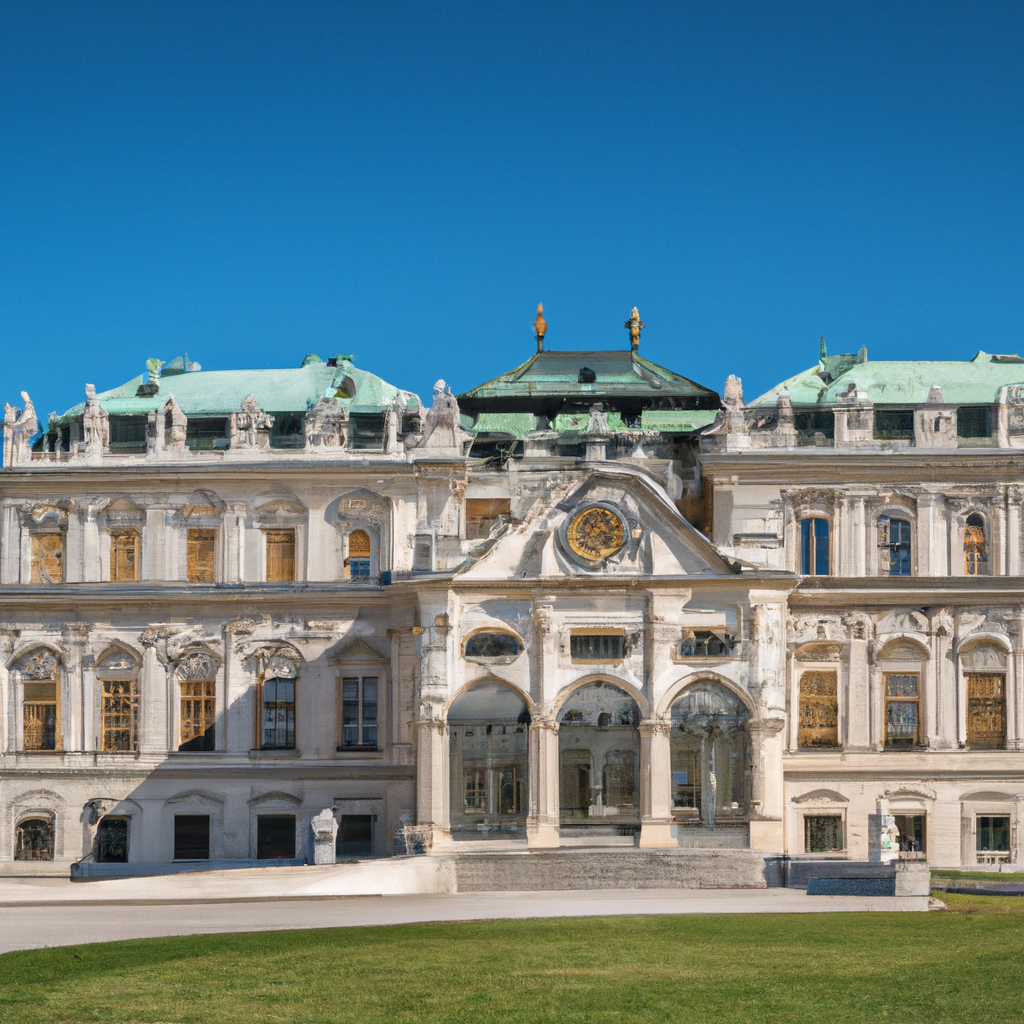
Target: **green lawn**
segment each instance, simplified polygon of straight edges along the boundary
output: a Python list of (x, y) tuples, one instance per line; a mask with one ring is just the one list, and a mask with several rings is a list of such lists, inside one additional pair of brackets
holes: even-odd
[(1020, 1022), (1024, 972), (1024, 927), (1011, 915), (938, 913), (757, 915), (563, 919), (238, 934), (136, 941), (13, 953), (0, 957), (0, 1020), (3, 1024), (83, 1022), (232, 1022), (467, 1022), (738, 1022), (828, 1022)]

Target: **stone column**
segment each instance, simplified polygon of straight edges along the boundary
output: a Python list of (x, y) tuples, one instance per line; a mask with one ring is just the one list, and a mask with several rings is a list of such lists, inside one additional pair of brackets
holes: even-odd
[(941, 749), (955, 749), (957, 745), (956, 734), (955, 666), (951, 656), (952, 644), (952, 618), (946, 610), (942, 609), (934, 617), (935, 624), (933, 646), (933, 654), (935, 667), (936, 715), (936, 746)]
[(559, 822), (560, 816), (558, 723), (553, 718), (537, 716), (529, 727), (529, 811), (527, 819), (527, 839), (530, 848), (557, 848), (559, 844)]
[(747, 727), (752, 748), (751, 779), (750, 849), (779, 852), (785, 849), (783, 813), (784, 807), (783, 739), (785, 720), (781, 715), (768, 715), (749, 721)]
[(929, 647), (929, 657), (922, 667), (923, 712), (922, 731), (927, 747), (932, 748), (937, 746), (939, 737), (938, 730), (938, 692), (935, 653), (935, 638), (931, 637)]
[(994, 575), (1005, 575), (1007, 571), (1007, 546), (1006, 515), (1004, 507), (1000, 504), (993, 504), (991, 511), (991, 536), (989, 540), (990, 553), (989, 557), (990, 573)]
[(870, 744), (871, 748), (879, 751), (883, 749), (885, 740), (885, 705), (883, 689), (884, 682), (882, 669), (879, 661), (880, 645), (871, 649), (870, 656), (869, 679), (869, 705), (871, 733), (870, 738)]
[(250, 686), (250, 677), (244, 667), (242, 655), (236, 650), (239, 638), (252, 632), (254, 627), (251, 621), (244, 619), (238, 619), (227, 622), (223, 627), (224, 635), (223, 692), (222, 739), (219, 735), (217, 748), (236, 753), (244, 753), (257, 745), (255, 733), (256, 716), (255, 697), (255, 688)]
[[(103, 577), (101, 570), (100, 537), (96, 509), (91, 506), (87, 506), (80, 512), (81, 528), (81, 563), (77, 578), (84, 582), (103, 582)], [(111, 577), (108, 571), (107, 578)]]
[(0, 628), (0, 754), (15, 751), (16, 745), (17, 701), (7, 665), (20, 632), (19, 630), (5, 626)]
[(869, 750), (871, 731), (870, 725), (871, 711), (869, 676), (868, 641), (854, 638), (849, 643), (849, 663), (846, 696), (845, 747), (851, 750)]
[(419, 825), (429, 827), (431, 835), (430, 845), (433, 850), (450, 842), (449, 789), (449, 731), (447, 722), (443, 718), (443, 705), (439, 702), (424, 702), (420, 706), (420, 715), (417, 727), (416, 775), (417, 821)]
[(140, 753), (162, 755), (166, 754), (170, 748), (170, 734), (173, 717), (172, 708), (168, 700), (168, 677), (165, 655), (162, 663), (157, 650), (158, 639), (151, 634), (143, 639), (144, 655), (140, 678), (140, 712), (141, 718), (139, 744)]
[(639, 846), (643, 848), (675, 847), (679, 844), (672, 833), (671, 810), (671, 776), (670, 743), (671, 721), (654, 719), (643, 721), (639, 724), (640, 744), (640, 792), (641, 830)]
[(64, 625), (65, 670), (62, 674), (65, 688), (61, 696), (63, 750), (86, 750), (84, 731), (86, 716), (84, 707), (85, 689), (83, 674), (84, 651), (91, 626), (85, 623), (75, 622)]
[(1024, 499), (1024, 489), (1017, 487), (1008, 487), (1007, 493), (1006, 528), (1005, 532), (1007, 557), (1006, 562), (1008, 576), (1021, 576), (1021, 503)]

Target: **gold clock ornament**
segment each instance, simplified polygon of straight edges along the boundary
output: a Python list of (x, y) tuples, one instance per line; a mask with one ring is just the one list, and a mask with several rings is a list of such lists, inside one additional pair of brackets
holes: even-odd
[(622, 547), (625, 540), (625, 525), (620, 517), (610, 509), (602, 507), (591, 507), (576, 514), (570, 522), (566, 536), (571, 549), (578, 556), (595, 561), (612, 555)]

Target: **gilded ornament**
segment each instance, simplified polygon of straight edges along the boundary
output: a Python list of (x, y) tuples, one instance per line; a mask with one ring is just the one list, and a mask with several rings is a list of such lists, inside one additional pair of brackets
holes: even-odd
[(625, 527), (621, 518), (608, 508), (596, 507), (579, 512), (571, 521), (567, 533), (567, 538), (572, 551), (579, 556), (592, 560), (605, 558), (615, 553), (622, 547), (625, 540)]

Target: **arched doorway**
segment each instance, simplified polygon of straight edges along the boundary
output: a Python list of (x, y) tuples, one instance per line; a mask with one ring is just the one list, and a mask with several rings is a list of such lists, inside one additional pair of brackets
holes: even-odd
[(627, 692), (611, 684), (596, 681), (573, 692), (561, 707), (557, 717), (559, 725), (560, 817), (566, 823), (594, 822), (636, 823), (639, 818), (639, 731), (640, 711), (636, 702)]
[(451, 804), (450, 825), (453, 838), (485, 835), (494, 832), (507, 834), (524, 828), (528, 807), (527, 771), (529, 711), (522, 697), (510, 688), (496, 681), (487, 681), (466, 690), (454, 700), (449, 710)]
[(712, 828), (717, 821), (745, 819), (749, 808), (750, 764), (747, 724), (751, 714), (741, 699), (721, 684), (707, 680), (689, 686), (672, 705), (672, 730), (670, 742), (673, 816), (684, 821), (690, 820)]

